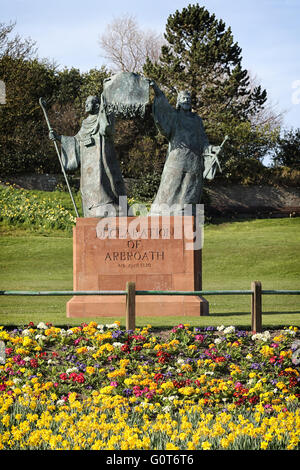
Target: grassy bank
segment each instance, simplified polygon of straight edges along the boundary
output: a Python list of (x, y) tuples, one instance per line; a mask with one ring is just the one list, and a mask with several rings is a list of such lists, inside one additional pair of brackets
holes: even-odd
[[(204, 230), (203, 265), (203, 289), (216, 290), (249, 289), (252, 280), (260, 280), (264, 289), (299, 289), (300, 258), (299, 254), (300, 238), (300, 218), (293, 219), (269, 219), (207, 225)], [(4, 221), (1, 226), (0, 250), (0, 285), (1, 290), (72, 290), (72, 237), (69, 231), (51, 229), (32, 232), (30, 228), (25, 229), (20, 226), (13, 228)], [(78, 324), (82, 319), (67, 319), (65, 312), (66, 303), (69, 298), (63, 297), (8, 297), (0, 296), (0, 323), (5, 325), (44, 321), (59, 325)], [(184, 318), (190, 325), (225, 325), (250, 326), (250, 296), (209, 296), (210, 308), (210, 317)], [(267, 296), (263, 296), (263, 326), (300, 325), (300, 296)], [(147, 317), (136, 320), (138, 326), (148, 323), (158, 327), (172, 326), (184, 319), (179, 317), (156, 318)], [(111, 322), (111, 318), (101, 318), (101, 322)], [(124, 325), (124, 318), (117, 319)]]

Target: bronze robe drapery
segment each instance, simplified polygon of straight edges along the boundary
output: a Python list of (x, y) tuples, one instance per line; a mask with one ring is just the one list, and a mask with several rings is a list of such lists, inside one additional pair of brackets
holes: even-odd
[(176, 205), (177, 207), (176, 212), (182, 212), (184, 205), (189, 204), (194, 205), (200, 203), (202, 193), (203, 181), (204, 160), (203, 153), (209, 144), (201, 118), (194, 113), (173, 108), (169, 103), (164, 94), (161, 92), (154, 97), (153, 114), (156, 125), (162, 134), (168, 139), (169, 143), (168, 150), (159, 188), (151, 209), (151, 214), (158, 214), (162, 213), (161, 206), (166, 203), (169, 207)]
[(63, 165), (67, 171), (75, 170), (80, 164), (81, 172), (80, 187), (84, 217), (96, 217), (103, 216), (103, 206), (112, 205), (118, 215), (119, 201), (119, 196), (126, 196), (125, 184), (121, 172), (119, 162), (115, 153), (113, 138), (114, 130), (113, 116), (107, 117), (103, 109), (96, 115), (89, 115), (82, 123), (80, 131), (73, 137), (61, 136), (62, 154)]

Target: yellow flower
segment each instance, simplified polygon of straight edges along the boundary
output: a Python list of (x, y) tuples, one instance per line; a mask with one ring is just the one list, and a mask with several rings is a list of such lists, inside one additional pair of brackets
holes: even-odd
[(30, 346), (32, 343), (33, 342), (32, 339), (27, 336), (24, 337), (22, 342), (24, 347)]
[(273, 356), (274, 354), (274, 349), (267, 345), (265, 345), (261, 348), (260, 352), (262, 355), (267, 357), (269, 356)]
[(180, 448), (169, 442), (166, 444), (166, 450), (179, 450)]
[(105, 395), (110, 395), (112, 391), (115, 388), (112, 386), (107, 386), (102, 388), (98, 391), (102, 394)]
[(70, 393), (68, 399), (70, 403), (74, 403), (74, 402), (76, 399), (77, 394), (74, 392), (72, 393)]
[(189, 364), (183, 364), (181, 367), (182, 370), (185, 371), (192, 371), (192, 366)]
[(210, 450), (211, 448), (211, 443), (207, 442), (209, 441), (204, 441), (202, 444), (202, 449), (205, 450)]
[(162, 383), (161, 386), (162, 389), (168, 391), (168, 390), (172, 390), (174, 387), (173, 383), (172, 381), (169, 381)]
[(190, 387), (186, 386), (188, 387), (183, 387), (178, 390), (182, 395), (189, 396), (195, 393), (196, 390), (192, 387)]
[(221, 446), (225, 449), (230, 445), (230, 441), (226, 438), (222, 438), (220, 441)]
[(84, 353), (86, 353), (88, 351), (87, 347), (84, 346), (84, 347), (77, 348), (76, 352), (79, 354)]
[(4, 426), (8, 427), (9, 425), (10, 420), (10, 416), (9, 414), (5, 414), (2, 419), (2, 422)]

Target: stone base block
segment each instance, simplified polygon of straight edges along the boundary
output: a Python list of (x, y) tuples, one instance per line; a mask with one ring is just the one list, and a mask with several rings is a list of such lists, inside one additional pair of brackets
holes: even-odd
[[(136, 317), (140, 316), (144, 317), (151, 316), (178, 316), (182, 317), (189, 316), (203, 316), (209, 314), (209, 305), (207, 300), (202, 297), (194, 296), (180, 296), (150, 295), (136, 295)], [(104, 296), (74, 296), (67, 304), (67, 317), (95, 317), (99, 316), (104, 317), (121, 317), (125, 316), (126, 302), (126, 295), (115, 296)]]
[[(193, 237), (196, 232), (194, 218), (172, 216), (167, 222), (161, 217), (148, 217), (108, 218), (100, 220), (96, 218), (78, 218), (73, 233), (73, 291), (125, 291), (127, 282), (134, 282), (137, 291), (202, 291), (202, 252), (198, 245), (195, 249), (191, 249)], [(208, 303), (204, 298), (196, 296), (136, 295), (136, 316), (192, 316), (209, 315)], [(107, 295), (90, 296), (79, 295), (72, 298), (67, 304), (67, 317), (125, 316), (126, 296)]]

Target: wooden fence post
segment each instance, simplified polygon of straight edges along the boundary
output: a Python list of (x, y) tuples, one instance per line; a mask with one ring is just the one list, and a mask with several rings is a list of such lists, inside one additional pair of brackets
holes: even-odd
[(251, 296), (251, 324), (252, 332), (255, 333), (260, 333), (262, 330), (262, 295), (261, 293), (262, 289), (261, 282), (259, 281), (253, 281), (251, 284), (252, 295)]
[(133, 282), (127, 282), (126, 287), (127, 292), (126, 299), (126, 329), (129, 330), (135, 330), (135, 283)]

